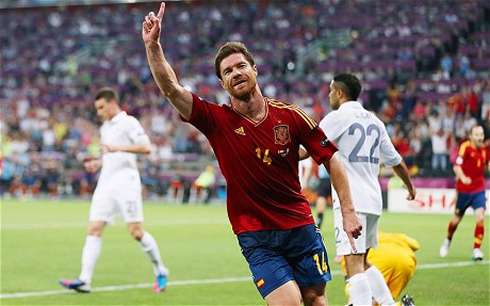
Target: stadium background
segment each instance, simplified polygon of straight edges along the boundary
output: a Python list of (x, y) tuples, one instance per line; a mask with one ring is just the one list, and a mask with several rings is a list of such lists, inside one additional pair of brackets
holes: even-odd
[[(445, 1), (392, 1), (388, 4), (379, 0), (353, 1), (319, 0), (315, 1), (226, 1), (226, 5), (221, 1), (171, 1), (165, 20), (163, 46), (183, 85), (210, 101), (227, 104), (227, 97), (213, 73), (213, 56), (218, 47), (227, 40), (245, 41), (255, 55), (259, 71), (259, 81), (265, 95), (295, 103), (306, 109), (317, 120), (330, 111), (328, 103), (328, 84), (333, 74), (343, 71), (356, 73), (362, 81), (364, 88), (361, 98), (365, 105), (379, 115), (387, 125), (391, 138), (412, 169), (414, 177), (445, 177), (450, 179), (441, 181), (441, 187), (453, 187), (451, 162), (469, 126), (477, 122), (484, 124), (488, 139), (490, 106), (490, 10), (488, 2), (483, 0)], [(190, 125), (181, 124), (177, 114), (161, 95), (150, 74), (140, 33), (142, 19), (148, 11), (156, 9), (154, 1), (126, 1), (27, 0), (23, 1), (2, 1), (0, 13), (1, 29), (0, 87), (3, 170), (2, 179), (2, 194), (6, 194), (13, 181), (12, 197), (21, 194), (22, 176), (32, 172), (41, 177), (41, 193), (58, 186), (60, 196), (88, 195), (95, 179), (84, 172), (82, 162), (99, 154), (98, 133), (99, 122), (92, 104), (94, 90), (102, 86), (113, 86), (119, 90), (124, 110), (139, 118), (149, 133), (154, 146), (153, 154), (142, 159), (141, 168), (145, 184), (153, 196), (164, 195), (173, 179), (189, 185), (208, 163), (215, 163), (207, 140)], [(448, 162), (444, 168), (433, 162), (434, 155)], [(224, 182), (218, 178), (214, 192)]]
[[(330, 111), (328, 103), (328, 83), (336, 72), (353, 72), (361, 79), (364, 87), (361, 99), (366, 107), (376, 112), (385, 123), (394, 143), (409, 165), (417, 187), (455, 187), (451, 163), (468, 127), (477, 122), (484, 125), (487, 139), (486, 146), (490, 147), (490, 4), (484, 0), (380, 1), (382, 0), (235, 1), (167, 1), (168, 10), (164, 22), (163, 47), (182, 84), (208, 100), (227, 104), (227, 97), (214, 76), (213, 57), (219, 45), (228, 40), (240, 40), (247, 44), (255, 56), (259, 72), (259, 83), (265, 95), (301, 105), (317, 121)], [(93, 94), (99, 87), (109, 85), (119, 89), (124, 109), (141, 121), (151, 138), (154, 148), (153, 153), (139, 161), (147, 199), (166, 203), (172, 182), (179, 182), (188, 189), (207, 164), (216, 164), (209, 144), (203, 136), (189, 125), (181, 123), (177, 114), (159, 92), (150, 74), (140, 33), (141, 22), (148, 11), (158, 10), (158, 1), (78, 0), (2, 0), (0, 4), (0, 102), (2, 223), (2, 236), (7, 246), (9, 231), (17, 219), (8, 214), (13, 207), (35, 210), (39, 219), (46, 219), (52, 203), (66, 203), (67, 209), (73, 206), (71, 199), (82, 199), (86, 205), (97, 178), (84, 172), (83, 161), (99, 155), (98, 130), (100, 123), (93, 108)], [(215, 202), (222, 201), (226, 187), (217, 168), (218, 179), (212, 193)], [(40, 190), (27, 187), (25, 177), (36, 179)], [(7, 265), (2, 260), (2, 286), (6, 288)], [(386, 186), (390, 171), (383, 171), (382, 184)], [(434, 156), (446, 161), (446, 167), (441, 167)], [(436, 231), (445, 231), (445, 218)], [(153, 214), (161, 216), (156, 207), (149, 206)], [(8, 259), (9, 254), (2, 246), (2, 257)], [(27, 217), (18, 222), (35, 222)], [(37, 203), (43, 208), (23, 205)], [(427, 226), (425, 232), (433, 231), (434, 227)], [(178, 195), (187, 200), (188, 193)]]

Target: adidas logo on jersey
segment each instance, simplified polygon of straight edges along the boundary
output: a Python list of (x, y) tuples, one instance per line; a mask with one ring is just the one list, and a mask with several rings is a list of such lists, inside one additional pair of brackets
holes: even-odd
[(235, 132), (236, 133), (242, 136), (245, 136), (246, 135), (243, 127), (239, 127), (241, 128), (238, 128), (234, 130)]

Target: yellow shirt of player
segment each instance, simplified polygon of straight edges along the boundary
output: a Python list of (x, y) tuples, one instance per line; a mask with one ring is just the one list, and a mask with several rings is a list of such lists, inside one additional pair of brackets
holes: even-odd
[[(420, 244), (414, 239), (404, 234), (398, 233), (390, 233), (378, 232), (378, 249), (370, 249), (368, 256), (368, 261), (373, 265), (377, 267), (383, 275), (393, 297), (398, 298), (400, 294), (413, 276), (417, 265), (417, 261), (415, 257), (415, 251), (420, 248)], [(345, 264), (345, 260), (342, 258), (342, 269), (346, 276)]]

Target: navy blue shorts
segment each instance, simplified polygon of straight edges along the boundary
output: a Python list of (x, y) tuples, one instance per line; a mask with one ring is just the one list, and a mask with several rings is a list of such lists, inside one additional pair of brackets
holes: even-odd
[(289, 281), (295, 280), (300, 287), (307, 287), (325, 283), (331, 280), (331, 276), (327, 253), (321, 233), (314, 224), (313, 224), (286, 230), (278, 230), (247, 232), (238, 235), (238, 240), (242, 249), (242, 253), (248, 262), (255, 284), (263, 298), (273, 291)]
[(475, 210), (482, 207), (486, 210), (485, 195), (485, 190), (473, 193), (464, 193), (458, 192), (455, 210), (455, 214), (462, 217), (467, 209), (470, 206)]

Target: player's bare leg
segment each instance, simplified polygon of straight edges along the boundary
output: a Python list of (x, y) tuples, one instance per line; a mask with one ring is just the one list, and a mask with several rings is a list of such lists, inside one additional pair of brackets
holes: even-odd
[(300, 289), (295, 281), (290, 281), (269, 293), (265, 298), (267, 305), (272, 306), (297, 306), (301, 305), (302, 299)]
[(325, 284), (321, 284), (314, 286), (306, 287), (302, 287), (300, 288), (303, 300), (304, 305), (307, 306), (324, 306), (328, 305), (328, 303), (326, 299), (326, 284), (324, 283)]

